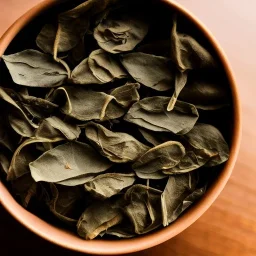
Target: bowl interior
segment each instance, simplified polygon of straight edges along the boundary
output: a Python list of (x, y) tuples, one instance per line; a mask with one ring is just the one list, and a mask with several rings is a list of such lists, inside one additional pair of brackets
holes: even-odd
[[(171, 238), (184, 230), (200, 217), (211, 205), (224, 187), (233, 169), (239, 148), (241, 128), (240, 117), (240, 108), (237, 89), (229, 64), (222, 50), (214, 38), (203, 25), (186, 10), (175, 2), (169, 0), (161, 1), (154, 18), (159, 20), (165, 26), (158, 30), (157, 38), (161, 39), (166, 37), (166, 33), (170, 34), (171, 26), (171, 16), (174, 11), (184, 18), (180, 25), (184, 31), (189, 30), (189, 33), (196, 37), (201, 39), (201, 43), (214, 52), (223, 68), (227, 82), (230, 86), (230, 94), (232, 95), (233, 111), (229, 118), (219, 118), (228, 114), (223, 112), (217, 113), (212, 123), (221, 130), (230, 145), (230, 157), (227, 163), (218, 168), (222, 170), (202, 198), (187, 211), (168, 227), (154, 232), (144, 236), (125, 240), (102, 240), (84, 241), (70, 232), (50, 224), (31, 213), (27, 211), (16, 202), (3, 183), (0, 183), (0, 199), (3, 205), (15, 218), (32, 231), (50, 241), (67, 248), (83, 252), (98, 254), (117, 254), (133, 252), (151, 247), (163, 242)], [(50, 23), (54, 13), (63, 11), (66, 7), (66, 3), (56, 5), (56, 1), (52, 0), (46, 0), (31, 10), (18, 20), (5, 34), (0, 40), (0, 56), (4, 52), (7, 54), (24, 50), (24, 46), (28, 48), (36, 49), (35, 39), (40, 29), (46, 22)], [(8, 83), (9, 78), (1, 77), (0, 84), (3, 86)], [(0, 72), (8, 72), (2, 62), (0, 64)], [(207, 115), (202, 114), (202, 121), (207, 118)]]

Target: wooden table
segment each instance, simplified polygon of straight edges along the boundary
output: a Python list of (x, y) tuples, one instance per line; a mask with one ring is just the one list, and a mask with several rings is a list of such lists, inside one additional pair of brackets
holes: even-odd
[[(207, 212), (195, 223), (185, 231), (173, 239), (157, 247), (131, 255), (135, 256), (172, 255), (178, 256), (182, 255), (197, 256), (222, 255), (243, 256), (256, 255), (256, 163), (255, 159), (256, 145), (256, 17), (255, 13), (256, 5), (256, 0), (177, 0), (191, 11), (205, 23), (219, 41), (227, 54), (234, 70), (240, 90), (243, 112), (243, 138), (240, 153), (233, 174), (223, 192)], [(2, 256), (19, 254), (36, 255), (46, 255), (50, 253), (58, 255), (80, 255), (58, 247), (38, 237), (19, 224), (0, 206), (0, 252)], [(42, 0), (0, 0), (0, 35), (10, 26), (12, 22), (27, 10)]]

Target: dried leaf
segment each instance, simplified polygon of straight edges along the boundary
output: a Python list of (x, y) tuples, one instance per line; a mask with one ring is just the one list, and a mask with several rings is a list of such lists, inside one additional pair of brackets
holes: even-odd
[(108, 6), (118, 1), (116, 0), (100, 0), (102, 1), (94, 0), (88, 0), (79, 5), (74, 8), (63, 13), (59, 14), (58, 21), (59, 22), (58, 29), (54, 45), (54, 54), (56, 58), (58, 52), (63, 52), (68, 51), (78, 45), (83, 38), (85, 34), (89, 28), (90, 22), (90, 18), (94, 15), (99, 13), (106, 9)]
[(106, 230), (120, 223), (123, 219), (123, 215), (120, 208), (121, 206), (119, 202), (115, 202), (106, 200), (102, 202), (97, 201), (87, 208), (80, 218), (77, 224), (77, 231), (79, 235), (83, 238), (87, 240), (92, 239), (96, 237), (101, 233)]
[(81, 132), (80, 128), (76, 125), (70, 124), (66, 122), (62, 121), (62, 120), (55, 116), (52, 116), (42, 121), (42, 122), (39, 127), (36, 131), (35, 136), (38, 138), (44, 138), (53, 139), (57, 137), (64, 137), (69, 140), (73, 140), (78, 139), (79, 136)]
[(174, 18), (172, 31), (171, 38), (171, 50), (172, 48), (171, 57), (172, 61), (176, 63), (176, 64), (182, 72), (189, 69), (208, 68), (212, 68), (216, 67), (216, 62), (211, 54), (193, 38), (186, 34), (177, 32), (177, 20), (178, 19)]
[(218, 165), (228, 160), (229, 156), (229, 148), (225, 140), (219, 130), (213, 126), (208, 124), (198, 123), (197, 123), (191, 131), (185, 135), (184, 136), (184, 137), (192, 147), (198, 150), (200, 150), (207, 154), (211, 155), (212, 157), (206, 164), (206, 166), (213, 166)]
[(187, 78), (188, 74), (187, 72), (178, 72), (175, 79), (175, 86), (174, 92), (167, 107), (167, 111), (169, 111), (173, 110), (174, 107), (178, 98), (178, 97), (182, 90), (185, 86), (187, 82)]
[(169, 141), (148, 150), (144, 155), (140, 156), (140, 158), (136, 160), (132, 166), (138, 177), (146, 179), (160, 179), (166, 177), (166, 175), (162, 174), (162, 170), (170, 169), (178, 164), (185, 154), (185, 149), (181, 143), (176, 141)]
[(52, 57), (48, 55), (35, 50), (30, 49), (10, 55), (3, 55), (2, 57), (6, 65), (9, 70), (11, 75), (14, 82), (21, 85), (35, 87), (56, 87), (64, 83), (68, 76), (66, 70), (59, 64), (54, 61)]
[(0, 171), (1, 171), (6, 174), (8, 174), (8, 170), (10, 165), (10, 161), (6, 155), (2, 152), (0, 152)]
[(183, 203), (184, 199), (194, 191), (197, 183), (197, 180), (194, 174), (188, 173), (189, 174), (184, 174), (180, 175), (170, 176), (164, 191), (161, 196), (162, 214), (163, 222), (163, 226), (167, 226), (168, 225), (176, 219), (180, 213), (176, 211), (179, 206)]
[(1, 99), (6, 103), (7, 103), (10, 108), (12, 108), (12, 111), (9, 111), (8, 116), (9, 122), (12, 128), (19, 134), (24, 137), (29, 137), (33, 136), (34, 131), (34, 127), (35, 128), (39, 127), (31, 121), (17, 103), (5, 92), (4, 88), (0, 87), (0, 99)]
[(58, 182), (77, 177), (82, 175), (100, 173), (111, 167), (112, 163), (108, 161), (95, 151), (92, 147), (87, 144), (79, 142), (70, 142), (58, 146), (48, 151), (43, 154), (37, 159), (29, 164), (32, 176), (36, 182), (40, 181), (53, 182)]
[(124, 211), (130, 220), (134, 228), (134, 232), (137, 234), (145, 234), (161, 226), (162, 222), (162, 217), (159, 211), (161, 207), (161, 191), (139, 184), (137, 184), (128, 189), (125, 195), (125, 199), (128, 203), (128, 205), (124, 207)]
[(116, 88), (111, 91), (110, 95), (111, 95), (115, 97), (118, 104), (125, 108), (127, 108), (131, 106), (134, 103), (140, 100), (140, 96), (138, 92), (139, 87), (140, 89), (140, 84), (138, 83), (129, 83), (129, 82), (124, 85)]
[(36, 138), (32, 138), (25, 140), (16, 150), (13, 155), (8, 173), (7, 179), (10, 180), (14, 180), (30, 172), (29, 167), (29, 163), (35, 160), (40, 154), (35, 149), (36, 143), (40, 143), (44, 142), (46, 143), (55, 142), (59, 141), (64, 139), (63, 138), (59, 138), (48, 140), (50, 139)]
[(120, 58), (121, 62), (129, 74), (138, 82), (146, 86), (158, 91), (165, 91), (173, 88), (177, 70), (176, 69), (171, 62), (170, 59), (164, 57), (147, 54), (140, 52), (132, 52), (134, 53), (123, 54)]
[(94, 32), (94, 37), (97, 41), (100, 47), (105, 50), (114, 54), (133, 50), (137, 44), (141, 42), (148, 33), (149, 26), (147, 21), (143, 14), (136, 9), (136, 6), (131, 6), (128, 9), (127, 6), (122, 7), (111, 10), (113, 11), (108, 12), (95, 29)]
[(24, 175), (13, 181), (12, 181), (11, 185), (13, 193), (19, 198), (23, 206), (23, 207), (27, 208), (31, 199), (37, 195), (37, 189), (38, 189), (37, 185), (30, 175), (30, 173), (28, 173)]
[(224, 106), (228, 105), (229, 101), (228, 96), (228, 91), (227, 86), (220, 81), (215, 81), (215, 79), (211, 77), (211, 79), (201, 79), (199, 74), (199, 76), (195, 79), (187, 84), (181, 92), (179, 97), (180, 99), (195, 105), (198, 109), (209, 110), (213, 110), (221, 108)]
[(105, 51), (101, 49), (92, 52), (89, 57), (84, 60), (72, 71), (71, 78), (72, 82), (76, 84), (102, 84), (110, 82), (116, 79), (126, 78), (127, 74), (120, 64), (115, 59), (115, 58)]
[(51, 183), (50, 185), (52, 196), (52, 198), (49, 204), (50, 211), (59, 219), (69, 225), (76, 225), (77, 221), (78, 221), (79, 217), (83, 211), (83, 200), (84, 202), (83, 192), (81, 188), (77, 186), (75, 187), (68, 187), (57, 185)]
[[(36, 43), (39, 48), (46, 53), (53, 54), (54, 49), (54, 42), (56, 37), (57, 29), (58, 29), (57, 26), (56, 26), (52, 24), (48, 24), (44, 25), (37, 37), (36, 39)], [(61, 45), (61, 41), (60, 43), (59, 52), (64, 49), (65, 51), (65, 47)], [(67, 43), (66, 42), (66, 40), (62, 40), (63, 44)]]
[(194, 105), (186, 103), (181, 101), (177, 101), (173, 110), (171, 111), (167, 111), (167, 106), (170, 98), (161, 96), (156, 96), (154, 97), (144, 98), (133, 105), (128, 112), (124, 118), (125, 120), (147, 129), (154, 131), (161, 132), (170, 132), (181, 135), (187, 133), (192, 129), (195, 124), (197, 120), (199, 115)]
[(122, 163), (129, 162), (133, 161), (146, 152), (149, 148), (140, 142), (130, 135), (125, 133), (113, 132), (107, 129), (102, 125), (90, 122), (85, 125), (85, 133), (87, 137), (103, 156), (107, 157), (110, 161), (118, 163)]
[(89, 192), (95, 197), (103, 200), (109, 198), (114, 195), (118, 194), (121, 190), (130, 186), (135, 182), (135, 177), (134, 173), (107, 173), (105, 174), (99, 175), (89, 182), (85, 183), (84, 186), (85, 190)]
[[(60, 87), (54, 91), (54, 92), (50, 97), (51, 101), (66, 100), (65, 104), (61, 108), (62, 112), (67, 115), (82, 121), (97, 120), (105, 120), (114, 119), (118, 118), (122, 116), (126, 113), (126, 109), (122, 108), (122, 104), (129, 105), (133, 103), (136, 99), (130, 94), (130, 90), (124, 91), (122, 92), (127, 94), (127, 96), (123, 95), (117, 93), (117, 98), (116, 98), (110, 94), (88, 90), (83, 87), (75, 86), (76, 87), (66, 86), (64, 87)], [(124, 103), (124, 97), (128, 98), (128, 101)], [(120, 105), (119, 102), (119, 98), (120, 100)]]

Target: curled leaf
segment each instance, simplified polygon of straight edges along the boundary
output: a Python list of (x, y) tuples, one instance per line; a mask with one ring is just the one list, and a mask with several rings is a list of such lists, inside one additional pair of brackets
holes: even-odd
[(31, 138), (26, 140), (16, 149), (16, 150), (13, 155), (8, 173), (7, 179), (10, 180), (14, 180), (30, 172), (29, 167), (29, 163), (35, 160), (40, 154), (35, 148), (37, 143), (43, 143), (43, 142), (47, 143), (52, 142), (56, 142), (64, 139), (62, 138), (58, 138), (50, 140), (49, 139), (37, 138)]
[(83, 211), (83, 200), (84, 202), (83, 192), (81, 188), (77, 186), (75, 187), (69, 187), (57, 185), (51, 183), (50, 185), (52, 196), (52, 198), (49, 204), (50, 211), (59, 219), (64, 222), (70, 225), (76, 225), (77, 222), (80, 216)]
[(125, 133), (113, 132), (107, 129), (102, 125), (90, 122), (90, 123), (86, 124), (85, 129), (85, 133), (87, 137), (99, 151), (103, 156), (107, 157), (110, 161), (118, 163), (122, 163), (129, 162), (133, 161), (146, 152), (149, 148), (140, 142), (130, 135)]
[(87, 144), (79, 142), (70, 142), (58, 146), (48, 151), (43, 154), (37, 159), (29, 164), (30, 171), (33, 178), (36, 182), (41, 181), (53, 182), (58, 182), (77, 177), (82, 175), (100, 173), (108, 169), (112, 164), (95, 151), (92, 147)]
[(226, 105), (228, 105), (229, 101), (228, 96), (228, 92), (227, 88), (223, 82), (217, 80), (217, 81), (211, 77), (211, 80), (207, 79), (203, 79), (198, 76), (197, 78), (193, 79), (193, 81), (189, 82), (184, 88), (181, 92), (179, 97), (180, 99), (195, 105), (198, 109), (209, 110), (213, 110), (218, 109)]
[(161, 196), (162, 216), (163, 220), (163, 226), (167, 226), (168, 225), (176, 219), (181, 212), (176, 210), (183, 204), (184, 199), (194, 191), (197, 183), (197, 180), (194, 174), (188, 173), (189, 174), (184, 174), (180, 175), (170, 176), (164, 191)]
[(77, 125), (70, 124), (66, 122), (62, 121), (62, 120), (55, 116), (52, 116), (42, 121), (42, 122), (39, 127), (36, 131), (35, 136), (38, 138), (44, 138), (53, 139), (57, 137), (64, 137), (69, 140), (74, 140), (78, 138), (80, 134), (81, 130), (80, 129)]
[[(60, 110), (67, 115), (82, 121), (97, 120), (102, 120), (115, 119), (120, 117), (124, 115), (127, 110), (122, 107), (122, 103), (128, 106), (137, 100), (137, 94), (133, 96), (130, 90), (123, 90), (122, 95), (116, 91), (116, 97), (110, 94), (88, 90), (83, 87), (77, 87), (66, 86), (64, 87), (60, 87), (54, 91), (54, 93), (50, 96), (50, 100), (55, 101), (66, 101)], [(127, 97), (127, 102), (124, 101), (123, 97)], [(120, 104), (118, 103), (120, 98)]]
[(97, 41), (100, 47), (105, 50), (114, 54), (122, 52), (130, 51), (134, 49), (136, 45), (142, 41), (148, 32), (149, 27), (148, 23), (142, 13), (136, 10), (137, 6), (133, 6), (128, 9), (126, 5), (125, 7), (117, 8), (109, 12), (105, 16), (101, 21), (94, 31), (94, 37)]
[(80, 43), (89, 28), (90, 22), (90, 18), (94, 15), (103, 11), (110, 5), (116, 2), (118, 0), (100, 0), (102, 1), (94, 0), (89, 0), (82, 3), (74, 8), (63, 13), (59, 14), (58, 21), (58, 29), (55, 40), (54, 45), (54, 54), (56, 57), (58, 52), (62, 52), (69, 51)]
[(170, 169), (178, 164), (185, 154), (185, 149), (182, 144), (176, 141), (168, 141), (153, 148), (148, 150), (147, 152), (134, 162), (132, 166), (138, 177), (146, 179), (155, 179), (159, 178), (160, 179), (166, 177), (166, 175), (162, 174), (162, 170)]
[(145, 234), (161, 226), (162, 219), (161, 212), (158, 211), (161, 207), (161, 191), (148, 187), (143, 185), (137, 184), (128, 189), (125, 195), (125, 200), (127, 201), (128, 205), (124, 207), (124, 211), (130, 220), (133, 226), (135, 234)]
[(16, 102), (5, 92), (4, 88), (0, 87), (0, 99), (1, 99), (13, 110), (8, 112), (8, 117), (10, 125), (16, 132), (22, 136), (26, 137), (30, 137), (33, 136), (34, 130), (34, 128), (37, 128), (38, 126), (30, 120), (26, 114)]
[(174, 18), (172, 31), (171, 38), (171, 57), (172, 61), (176, 63), (176, 64), (182, 72), (189, 69), (206, 68), (212, 68), (216, 67), (216, 63), (212, 55), (192, 37), (186, 34), (177, 32), (177, 20), (178, 19)]
[(10, 165), (10, 161), (6, 155), (4, 153), (0, 152), (0, 171), (3, 171), (3, 173), (8, 174), (8, 170)]
[(89, 206), (81, 216), (77, 224), (77, 231), (79, 235), (83, 238), (87, 240), (92, 239), (96, 237), (101, 233), (118, 224), (122, 221), (123, 215), (120, 208), (120, 203), (116, 204), (118, 203), (111, 201), (104, 200), (106, 201), (101, 202), (98, 201)]
[(128, 174), (120, 173), (105, 173), (107, 174), (103, 174), (96, 177), (92, 180), (84, 184), (84, 186), (85, 190), (89, 192), (95, 197), (103, 200), (117, 194), (122, 190), (132, 185), (135, 181), (135, 175), (132, 173), (126, 173)]
[(12, 181), (11, 185), (13, 193), (19, 198), (23, 206), (23, 207), (27, 208), (31, 199), (34, 197), (36, 197), (38, 192), (38, 187), (34, 180), (32, 178), (30, 174), (31, 173), (28, 173), (24, 175), (13, 181)]
[(9, 70), (11, 75), (14, 82), (21, 85), (35, 87), (56, 87), (64, 83), (67, 78), (67, 71), (59, 64), (54, 61), (51, 56), (48, 55), (35, 50), (30, 49), (10, 55), (3, 55), (2, 57), (6, 65)]
[(123, 54), (120, 59), (122, 64), (130, 75), (138, 82), (146, 86), (158, 91), (165, 91), (170, 89), (174, 87), (174, 83), (176, 74), (176, 69), (171, 63), (170, 59), (164, 57), (147, 54), (140, 52), (134, 52), (132, 53)]
[(188, 142), (191, 146), (197, 150), (200, 150), (209, 155), (212, 156), (208, 162), (207, 161), (206, 166), (213, 166), (218, 165), (226, 161), (229, 157), (229, 148), (225, 140), (219, 130), (213, 126), (208, 124), (198, 123), (195, 126), (188, 134), (184, 135), (184, 137)]
[(110, 82), (115, 79), (119, 79), (127, 77), (127, 74), (119, 62), (115, 60), (115, 58), (105, 51), (101, 49), (94, 51), (74, 69), (71, 75), (72, 82), (78, 84), (102, 84)]
[[(36, 43), (39, 48), (46, 53), (53, 54), (54, 43), (56, 36), (57, 30), (57, 26), (56, 26), (52, 24), (48, 24), (44, 25), (37, 37), (36, 39)], [(59, 51), (64, 49), (65, 51), (65, 47), (61, 46), (59, 47)], [(66, 42), (66, 40), (61, 41), (65, 44)]]
[(154, 131), (163, 132), (171, 132), (177, 134), (184, 134), (188, 132), (192, 129), (196, 122), (199, 116), (197, 111), (194, 105), (186, 103), (181, 101), (177, 101), (172, 111), (167, 111), (167, 106), (170, 98), (161, 96), (156, 96), (154, 97), (144, 98), (133, 105), (128, 112), (124, 118), (125, 120), (147, 129)]

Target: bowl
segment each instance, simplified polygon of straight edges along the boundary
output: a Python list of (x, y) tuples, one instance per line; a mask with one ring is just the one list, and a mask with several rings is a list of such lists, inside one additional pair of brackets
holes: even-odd
[[(170, 0), (164, 0), (164, 2), (177, 12), (183, 15), (195, 25), (203, 34), (214, 50), (220, 61), (225, 72), (230, 85), (233, 104), (233, 119), (230, 152), (230, 157), (218, 177), (208, 189), (204, 196), (200, 200), (168, 227), (162, 229), (144, 236), (125, 240), (99, 240), (85, 241), (69, 232), (51, 225), (26, 210), (20, 205), (16, 201), (12, 196), (3, 183), (0, 182), (0, 200), (2, 204), (13, 217), (34, 233), (51, 242), (66, 248), (81, 252), (101, 255), (106, 254), (110, 255), (119, 254), (130, 253), (146, 249), (162, 243), (172, 238), (187, 228), (199, 218), (211, 205), (216, 199), (223, 189), (231, 174), (236, 161), (239, 149), (241, 134), (241, 119), (240, 103), (238, 91), (230, 65), (221, 47), (214, 37), (204, 25), (186, 9), (174, 1)], [(12, 25), (0, 39), (0, 57), (14, 38), (24, 27), (40, 14), (57, 4), (57, 0), (45, 0), (27, 12)]]

